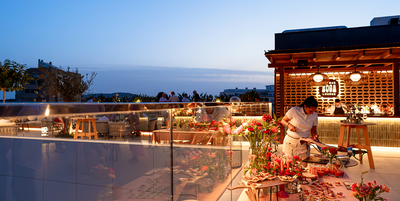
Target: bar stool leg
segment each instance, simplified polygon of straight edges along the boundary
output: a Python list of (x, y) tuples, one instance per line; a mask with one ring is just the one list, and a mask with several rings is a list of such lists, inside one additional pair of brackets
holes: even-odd
[(345, 131), (345, 126), (343, 125), (341, 125), (339, 138), (338, 142), (338, 146), (343, 146), (343, 142)]
[(350, 143), (351, 130), (351, 126), (350, 125), (346, 125), (347, 129), (346, 144), (345, 143), (346, 146), (344, 147), (349, 147)]
[[(359, 146), (360, 142), (360, 130), (364, 127), (360, 128), (356, 128), (357, 138), (357, 143)], [(362, 152), (360, 148), (359, 151), (360, 164), (362, 164), (363, 160), (362, 156)], [(364, 134), (364, 131), (363, 132)]]
[(370, 142), (366, 126), (364, 128), (363, 126), (363, 131), (365, 143), (367, 151), (368, 151), (367, 155), (368, 155), (369, 164), (371, 169), (375, 169), (374, 164), (372, 152), (370, 145)]

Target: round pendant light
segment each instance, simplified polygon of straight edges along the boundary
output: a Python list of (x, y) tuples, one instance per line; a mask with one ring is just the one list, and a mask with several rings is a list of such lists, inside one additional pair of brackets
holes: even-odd
[(356, 82), (360, 80), (361, 78), (361, 77), (360, 73), (351, 73), (350, 75), (350, 79), (354, 82)]
[(319, 83), (319, 82), (323, 81), (323, 76), (320, 74), (314, 74), (313, 79), (314, 81)]
[(328, 84), (329, 82), (329, 77), (325, 74), (320, 73), (319, 70), (319, 65), (317, 68), (317, 73), (315, 73), (311, 75), (307, 78), (307, 85), (314, 86), (324, 86)]
[(355, 71), (349, 74), (346, 74), (344, 78), (345, 84), (349, 86), (357, 86), (366, 84), (368, 81), (368, 75), (361, 72), (357, 71), (356, 70), (357, 65), (354, 65)]

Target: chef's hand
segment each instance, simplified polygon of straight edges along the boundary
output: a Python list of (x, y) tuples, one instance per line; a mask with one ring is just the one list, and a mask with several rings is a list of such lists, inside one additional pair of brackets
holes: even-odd
[(316, 134), (312, 137), (315, 141), (319, 142), (319, 136), (320, 135)]
[(288, 129), (293, 132), (295, 132), (297, 130), (293, 125), (289, 123), (288, 125)]

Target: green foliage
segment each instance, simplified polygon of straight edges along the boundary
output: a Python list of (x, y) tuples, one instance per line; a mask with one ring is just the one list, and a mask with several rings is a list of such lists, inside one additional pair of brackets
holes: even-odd
[[(96, 97), (95, 98), (94, 102), (159, 102), (159, 100), (164, 92), (160, 92), (155, 96), (150, 96), (143, 94), (133, 94), (132, 96), (116, 97), (106, 97), (102, 94)], [(201, 93), (200, 95), (199, 93), (200, 99), (201, 101), (210, 102), (214, 102), (218, 100), (222, 102), (229, 102), (230, 98), (234, 96), (232, 95), (228, 95), (224, 94), (224, 93), (219, 96), (217, 95), (209, 95), (206, 93)], [(246, 102), (253, 102), (254, 98), (252, 97), (258, 97), (259, 99), (259, 95), (257, 92), (253, 91), (251, 92), (247, 92), (246, 99), (245, 97)], [(180, 102), (183, 99), (185, 92), (181, 92), (183, 93), (177, 93)], [(188, 93), (188, 96), (189, 100), (192, 100), (194, 96), (190, 96)], [(167, 94), (167, 99), (169, 99), (169, 97)]]
[(233, 95), (228, 95), (224, 93), (223, 93), (221, 94), (219, 95), (221, 96), (214, 96), (216, 100), (220, 100), (220, 102), (229, 102), (231, 97), (235, 96)]
[(200, 101), (209, 102), (215, 101), (214, 100), (214, 96), (212, 95), (207, 95), (207, 93), (202, 93), (198, 96), (200, 96)]
[(251, 90), (253, 91), (248, 91), (244, 94), (241, 94), (240, 97), (241, 101), (244, 102), (254, 102), (256, 98), (260, 100), (260, 95), (257, 91), (256, 93), (256, 90)]
[(2, 63), (0, 61), (0, 88), (3, 92), (3, 102), (5, 102), (5, 92), (8, 91), (19, 91), (25, 89), (24, 85), (28, 84), (29, 81), (34, 79), (27, 73), (26, 69), (26, 65), (24, 64), (20, 64), (14, 61), (7, 59)]
[(44, 82), (38, 88), (40, 91), (40, 96), (43, 97), (50, 95), (55, 96), (60, 96), (64, 102), (71, 102), (75, 101), (76, 97), (85, 93), (88, 92), (90, 87), (93, 83), (94, 79), (98, 73), (92, 72), (90, 76), (87, 73), (86, 76), (79, 74), (78, 68), (73, 71), (72, 72), (69, 66), (66, 71), (62, 67), (56, 68), (47, 68), (39, 67), (39, 70), (43, 73), (38, 76), (37, 80)]

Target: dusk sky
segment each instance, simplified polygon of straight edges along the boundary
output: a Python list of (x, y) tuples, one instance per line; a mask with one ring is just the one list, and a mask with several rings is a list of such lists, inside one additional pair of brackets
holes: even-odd
[[(154, 96), (160, 91), (190, 92), (194, 89), (200, 92), (216, 95), (225, 89), (239, 87), (262, 88), (273, 83), (273, 69), (267, 69), (268, 60), (263, 56), (264, 50), (274, 50), (274, 33), (280, 33), (285, 30), (334, 26), (343, 26), (352, 27), (369, 26), (370, 21), (375, 17), (399, 15), (400, 1), (268, 1), (264, 0), (242, 1), (223, 1), (209, 0), (195, 1), (155, 0), (141, 1), (137, 0), (97, 1), (38, 1), (1, 1), (0, 24), (0, 60), (11, 59), (31, 67), (37, 67), (38, 58), (57, 66), (78, 68), (81, 73), (94, 71), (98, 73), (91, 91), (96, 93), (127, 92)], [(14, 98), (14, 93), (7, 93), (6, 98)]]

